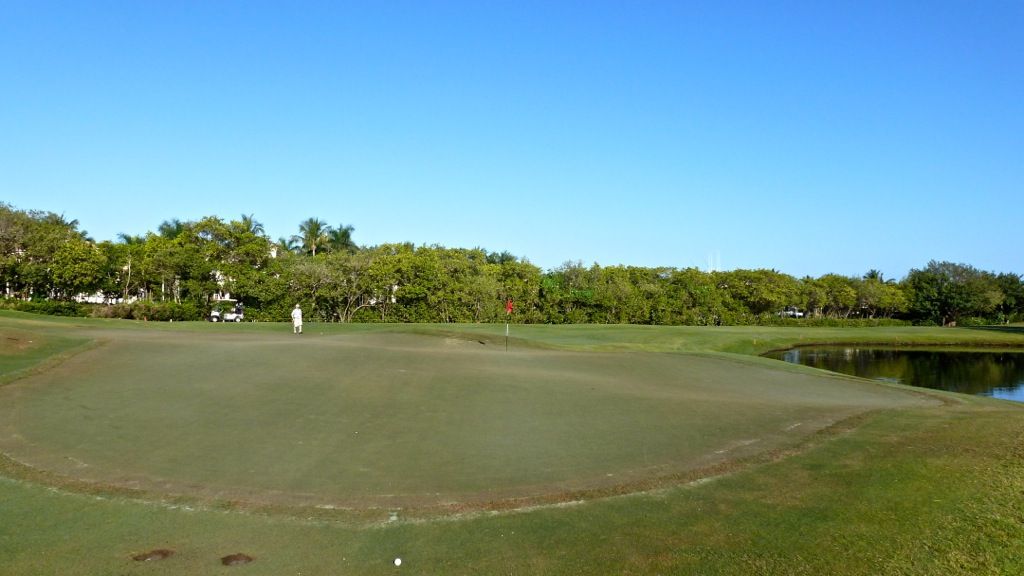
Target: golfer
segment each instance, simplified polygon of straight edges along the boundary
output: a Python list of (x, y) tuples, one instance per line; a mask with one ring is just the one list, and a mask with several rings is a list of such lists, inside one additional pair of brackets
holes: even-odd
[(296, 304), (294, 308), (291, 313), (291, 316), (293, 324), (293, 334), (301, 334), (302, 332), (303, 319), (302, 318), (302, 311), (299, 304)]

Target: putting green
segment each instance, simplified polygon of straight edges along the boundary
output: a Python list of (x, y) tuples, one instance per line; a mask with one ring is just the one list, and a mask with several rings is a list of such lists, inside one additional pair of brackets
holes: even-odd
[(738, 360), (728, 356), (619, 352), (574, 352), (536, 348), (505, 350), (499, 342), (395, 331), (297, 336), (251, 330), (141, 331), (112, 330), (101, 333), (102, 344), (47, 370), (0, 388), (0, 449), (15, 460), (62, 477), (106, 487), (135, 489), (150, 497), (182, 496), (215, 501), (240, 501), (273, 506), (318, 506), (327, 508), (486, 509), (629, 491), (720, 470), (742, 459), (792, 447), (829, 425), (863, 412), (935, 402), (911, 391), (840, 377), (827, 377), (757, 359)]

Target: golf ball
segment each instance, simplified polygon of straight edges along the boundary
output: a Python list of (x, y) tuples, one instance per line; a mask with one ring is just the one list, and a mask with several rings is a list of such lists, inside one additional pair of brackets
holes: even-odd
[(401, 558), (396, 558), (394, 561), (395, 566), (400, 566), (402, 562)]

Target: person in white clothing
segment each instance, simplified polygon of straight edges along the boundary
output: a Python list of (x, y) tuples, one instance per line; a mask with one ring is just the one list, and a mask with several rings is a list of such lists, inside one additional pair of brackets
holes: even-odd
[(291, 316), (293, 324), (293, 334), (301, 334), (303, 324), (302, 311), (299, 304), (296, 304), (294, 308), (291, 313)]

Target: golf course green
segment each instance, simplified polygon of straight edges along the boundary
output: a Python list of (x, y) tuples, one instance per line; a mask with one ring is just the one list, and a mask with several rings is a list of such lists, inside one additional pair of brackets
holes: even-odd
[[(1024, 334), (1016, 331), (921, 328), (781, 328), (594, 326), (514, 326), (506, 348), (503, 325), (308, 325), (302, 336), (279, 324), (156, 323), (54, 318), (0, 311), (0, 574), (211, 574), (235, 570), (253, 574), (650, 574), (855, 574), (1014, 573), (1024, 570), (1024, 405), (879, 383), (759, 358), (758, 353), (799, 344), (846, 342), (1024, 347)], [(223, 566), (219, 559), (238, 552), (254, 559), (242, 568)]]

